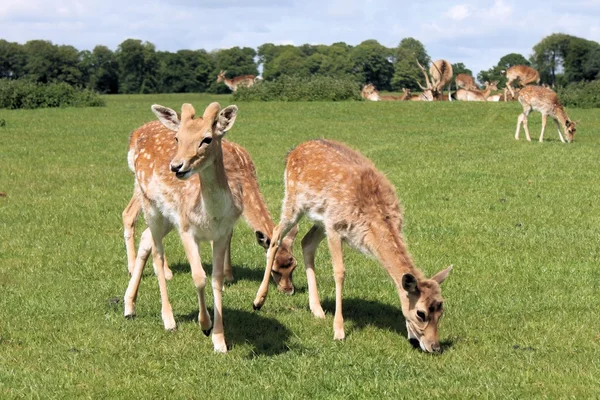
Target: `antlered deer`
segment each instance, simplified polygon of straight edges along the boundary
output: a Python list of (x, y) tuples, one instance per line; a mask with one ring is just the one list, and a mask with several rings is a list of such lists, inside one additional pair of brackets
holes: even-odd
[[(238, 145), (223, 139), (222, 143), (223, 151), (223, 160), (228, 183), (233, 197), (242, 199), (243, 217), (255, 233), (258, 243), (266, 249), (268, 248), (274, 224), (259, 188), (254, 164), (246, 150)], [(292, 275), (296, 265), (296, 261), (292, 254), (293, 239), (296, 232), (291, 232), (290, 236), (285, 239), (275, 262), (273, 276), (279, 291), (291, 295), (294, 291)], [(136, 179), (134, 193), (129, 203), (123, 213), (124, 234), (128, 259), (128, 271), (132, 275), (136, 260), (135, 240), (135, 223), (142, 207), (142, 194)], [(129, 143), (129, 155), (133, 157), (137, 143), (149, 135), (162, 136), (167, 143), (175, 143), (175, 132), (168, 129), (159, 121), (153, 121), (132, 132)], [(144, 231), (141, 237), (139, 257), (143, 268), (152, 248), (152, 240), (149, 228)], [(224, 268), (225, 280), (229, 282), (233, 281), (230, 252), (230, 241), (229, 239), (224, 262)], [(195, 176), (190, 178), (187, 184), (196, 192), (200, 192), (199, 179)], [(171, 279), (172, 273), (169, 268), (165, 256), (164, 263), (165, 279)], [(167, 145), (162, 151), (169, 153), (171, 158), (175, 156), (175, 148)], [(132, 158), (130, 164), (133, 172), (134, 167)]]
[[(212, 335), (214, 351), (227, 352), (222, 319), (222, 298), (224, 274), (224, 260), (233, 227), (243, 210), (242, 199), (234, 196), (230, 189), (223, 160), (222, 139), (225, 134), (234, 124), (238, 110), (235, 105), (221, 109), (218, 103), (212, 103), (205, 110), (202, 117), (195, 118), (195, 110), (191, 104), (183, 104), (181, 118), (174, 110), (158, 105), (151, 106), (153, 111), (166, 128), (176, 132), (174, 141), (172, 136), (156, 134), (157, 130), (151, 130), (141, 134), (130, 157), (134, 168), (145, 217), (150, 229), (153, 243), (152, 252), (156, 275), (158, 279), (162, 306), (161, 313), (165, 329), (172, 330), (176, 328), (172, 307), (169, 303), (164, 273), (164, 260), (163, 237), (175, 226), (179, 232), (190, 265), (199, 303), (199, 324), (207, 336), (213, 327), (205, 302), (206, 273), (202, 267), (197, 241), (210, 241), (212, 245), (212, 285), (214, 300), (214, 327)], [(137, 261), (124, 298), (124, 316), (135, 316), (135, 301), (142, 273), (143, 265)], [(193, 185), (190, 180), (193, 176), (200, 183)]]
[(531, 83), (539, 84), (540, 78), (538, 71), (533, 68), (529, 67), (525, 65), (517, 65), (511, 67), (507, 70), (502, 70), (501, 74), (506, 76), (507, 80), (506, 86), (509, 90), (514, 99), (516, 97), (515, 92), (511, 85), (512, 82), (518, 79), (521, 86), (525, 86)]
[(476, 84), (475, 85), (474, 79), (471, 75), (465, 74), (458, 74), (455, 79), (455, 83), (457, 88), (457, 90), (463, 88), (467, 90), (479, 90), (479, 89)]
[(333, 264), (336, 293), (336, 301), (334, 323), (334, 339), (340, 340), (345, 338), (342, 310), (342, 290), (345, 274), (342, 251), (343, 241), (362, 252), (376, 257), (389, 274), (395, 285), (401, 301), (409, 338), (418, 340), (422, 349), (427, 352), (439, 352), (438, 320), (441, 316), (443, 300), (440, 285), (450, 273), (450, 266), (429, 279), (416, 267), (407, 251), (401, 231), (402, 216), (394, 188), (384, 175), (376, 169), (372, 162), (357, 152), (338, 142), (322, 139), (302, 143), (288, 154), (284, 175), (285, 191), (280, 222), (274, 230), (270, 247), (267, 253), (267, 263), (264, 276), (253, 304), (256, 310), (263, 306), (267, 295), (270, 271), (281, 240), (298, 223), (303, 214), (316, 223), (301, 241), (307, 276), (310, 308), (315, 317), (324, 319), (324, 313), (320, 303), (314, 270), (315, 253), (320, 242), (326, 237)]
[(532, 110), (539, 111), (542, 115), (542, 127), (539, 139), (539, 142), (543, 142), (543, 137), (548, 115), (552, 118), (557, 128), (560, 139), (564, 144), (565, 141), (561, 132), (561, 127), (563, 128), (567, 141), (572, 143), (576, 129), (576, 122), (570, 121), (563, 107), (560, 103), (557, 94), (550, 89), (538, 86), (528, 86), (520, 90), (518, 99), (523, 108), (523, 113), (519, 114), (515, 138), (519, 140), (521, 123), (523, 123), (527, 141), (531, 141), (527, 123), (529, 114)]
[(485, 82), (485, 91), (474, 90), (458, 89), (452, 96), (456, 99), (462, 101), (487, 101), (489, 95), (491, 94), (492, 90), (497, 90), (497, 81), (491, 83)]
[(453, 74), (452, 66), (448, 61), (441, 59), (433, 62), (429, 69), (429, 73), (431, 76), (431, 81), (429, 76), (422, 65), (417, 61), (418, 65), (425, 77), (427, 87), (423, 87), (418, 81), (418, 86), (422, 89), (426, 99), (430, 98), (428, 92), (431, 92), (432, 100), (427, 101), (438, 100), (442, 100), (443, 96), (442, 95), (445, 84), (448, 84), (448, 95), (447, 99), (451, 101), (450, 90), (450, 86)]
[(220, 83), (222, 82), (233, 92), (237, 91), (237, 87), (244, 86), (250, 87), (255, 84), (258, 78), (253, 75), (245, 75), (237, 76), (229, 80), (226, 76), (226, 71), (220, 71), (217, 78), (217, 82)]

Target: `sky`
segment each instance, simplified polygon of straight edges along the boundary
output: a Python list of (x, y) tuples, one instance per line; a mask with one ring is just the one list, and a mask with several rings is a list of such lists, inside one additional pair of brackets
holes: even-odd
[(403, 38), (412, 37), (422, 42), (432, 59), (444, 58), (453, 63), (463, 62), (475, 75), (496, 65), (502, 56), (514, 52), (529, 57), (535, 44), (551, 33), (564, 33), (600, 42), (600, 0), (467, 0), (463, 1), (423, 0), (404, 1), (398, 0), (225, 0), (211, 2), (197, 0), (1, 0), (0, 5), (0, 39), (21, 43), (35, 39), (49, 40), (56, 44), (72, 45), (80, 50), (90, 50), (99, 43), (115, 50), (124, 39), (132, 38), (153, 43), (158, 50), (173, 52), (182, 49), (199, 49), (212, 50), (237, 46), (256, 48), (265, 43), (302, 45), (306, 44), (330, 44), (341, 41), (354, 46), (365, 40), (374, 39), (388, 47), (396, 47)]

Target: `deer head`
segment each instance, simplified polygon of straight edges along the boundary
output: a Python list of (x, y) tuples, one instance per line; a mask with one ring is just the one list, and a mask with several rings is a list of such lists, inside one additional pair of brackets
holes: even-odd
[(217, 83), (220, 83), (225, 81), (226, 77), (226, 71), (221, 70), (218, 75), (217, 79)]
[(576, 126), (577, 122), (566, 119), (565, 124), (565, 129), (564, 129), (567, 142), (571, 143), (573, 141), (575, 133), (576, 133)]
[(361, 96), (365, 99), (373, 101), (378, 101), (380, 100), (379, 93), (375, 87), (372, 83), (371, 83), (364, 85), (361, 92)]
[(185, 180), (193, 174), (201, 171), (214, 162), (217, 157), (221, 155), (221, 140), (225, 134), (234, 124), (237, 114), (238, 107), (233, 105), (220, 110), (220, 105), (216, 102), (211, 104), (206, 108), (202, 117), (195, 118), (195, 110), (191, 104), (183, 104), (181, 116), (172, 109), (158, 105), (153, 105), (152, 110), (165, 127), (176, 132), (175, 139), (178, 144), (176, 153), (170, 164), (170, 168), (177, 178)]
[(418, 281), (414, 275), (407, 273), (402, 276), (402, 290), (400, 294), (402, 298), (402, 309), (406, 322), (407, 331), (409, 340), (417, 340), (422, 350), (426, 352), (441, 352), (439, 341), (438, 324), (443, 312), (443, 304), (444, 300), (441, 295), (441, 290), (440, 286), (447, 277), (453, 267), (449, 266), (429, 279)]

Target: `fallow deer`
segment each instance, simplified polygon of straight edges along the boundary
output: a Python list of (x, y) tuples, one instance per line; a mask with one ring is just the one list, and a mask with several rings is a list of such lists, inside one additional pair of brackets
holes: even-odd
[(307, 276), (310, 308), (316, 318), (325, 318), (319, 298), (314, 270), (315, 253), (320, 242), (326, 238), (332, 258), (336, 291), (336, 303), (333, 327), (335, 340), (345, 339), (342, 310), (342, 290), (345, 274), (342, 251), (342, 245), (344, 241), (359, 251), (375, 257), (387, 271), (394, 283), (400, 298), (409, 339), (417, 339), (422, 349), (427, 352), (439, 352), (438, 322), (441, 316), (443, 300), (440, 285), (450, 273), (450, 266), (429, 279), (415, 266), (408, 252), (401, 232), (402, 216), (394, 188), (384, 175), (378, 171), (371, 161), (341, 143), (322, 139), (302, 143), (288, 154), (284, 175), (285, 191), (280, 222), (274, 230), (270, 247), (267, 253), (267, 263), (264, 276), (253, 305), (256, 310), (262, 307), (266, 299), (271, 268), (281, 240), (298, 222), (304, 214), (315, 223), (302, 241), (303, 253)]
[(512, 94), (508, 88), (509, 87), (505, 87), (503, 92), (504, 96), (504, 100), (505, 102), (510, 101), (517, 101), (520, 92), (520, 88), (514, 88), (513, 91), (514, 95)]
[[(231, 106), (221, 109), (219, 103), (212, 103), (205, 110), (202, 117), (195, 118), (195, 110), (191, 104), (183, 104), (181, 118), (174, 110), (154, 104), (152, 109), (164, 126), (176, 133), (175, 137), (160, 134), (160, 129), (149, 129), (141, 133), (129, 160), (133, 165), (145, 217), (151, 231), (153, 260), (160, 290), (162, 318), (165, 330), (174, 330), (176, 326), (172, 308), (169, 301), (164, 273), (164, 260), (163, 237), (175, 226), (179, 232), (190, 265), (199, 303), (199, 325), (207, 336), (212, 329), (212, 341), (215, 352), (227, 352), (222, 319), (222, 299), (224, 271), (224, 260), (234, 224), (242, 213), (243, 203), (241, 198), (234, 196), (229, 186), (223, 159), (222, 138), (233, 125), (237, 115), (237, 106)], [(214, 327), (208, 312), (205, 300), (206, 274), (202, 266), (198, 246), (198, 241), (210, 241), (212, 245), (212, 285), (214, 301)], [(124, 313), (126, 317), (135, 316), (135, 302), (143, 268), (142, 262), (137, 261), (124, 298)], [(195, 178), (198, 183), (193, 184)]]
[[(442, 96), (445, 85), (448, 84), (448, 95), (447, 99), (451, 101), (452, 99), (450, 95), (450, 87), (453, 74), (453, 70), (451, 64), (447, 61), (442, 59), (433, 61), (428, 73), (431, 75), (431, 80), (424, 68), (417, 59), (417, 63), (425, 77), (427, 87), (423, 87), (418, 81), (417, 83), (424, 93), (430, 91), (434, 100), (442, 100), (443, 96)], [(426, 98), (430, 98), (427, 94)]]
[(403, 94), (399, 96), (389, 95), (381, 95), (380, 98), (383, 101), (404, 101), (408, 100), (411, 96), (411, 92), (410, 89), (402, 88)]
[(550, 89), (539, 86), (528, 86), (520, 90), (518, 99), (523, 108), (523, 112), (519, 116), (515, 135), (515, 139), (519, 140), (521, 123), (523, 123), (527, 141), (531, 140), (528, 128), (528, 115), (532, 110), (539, 111), (542, 115), (542, 127), (539, 139), (539, 142), (543, 142), (543, 137), (548, 115), (551, 117), (556, 125), (561, 142), (566, 142), (561, 132), (561, 127), (563, 128), (567, 141), (572, 143), (576, 129), (576, 123), (569, 119), (555, 92)]
[[(255, 233), (257, 241), (266, 251), (270, 243), (270, 236), (275, 225), (269, 213), (258, 184), (255, 167), (249, 155), (245, 149), (236, 144), (223, 139), (222, 143), (223, 151), (223, 160), (230, 190), (235, 198), (241, 198), (244, 218)], [(296, 261), (292, 254), (293, 239), (297, 232), (291, 232), (282, 244), (273, 268), (273, 277), (280, 292), (293, 295), (294, 289), (292, 278), (293, 271), (296, 267)], [(135, 240), (135, 223), (142, 207), (141, 194), (136, 180), (133, 196), (123, 213), (124, 234), (128, 260), (128, 271), (132, 275), (136, 259)], [(159, 121), (153, 121), (132, 132), (129, 143), (129, 155), (133, 156), (137, 142), (151, 131), (153, 135), (165, 136), (166, 141), (175, 143), (175, 132), (168, 129)], [(152, 240), (150, 230), (146, 229), (141, 237), (139, 257), (143, 266), (149, 256), (152, 246)], [(229, 243), (227, 247), (224, 263), (225, 280), (229, 282), (233, 281)], [(196, 192), (200, 192), (199, 181), (196, 177), (191, 177), (188, 183)], [(165, 256), (164, 263), (165, 278), (169, 280), (172, 276), (172, 272), (169, 267)], [(162, 151), (171, 152), (170, 157), (175, 156), (174, 148), (168, 146)], [(133, 163), (130, 164), (133, 172)]]
[(379, 92), (372, 83), (368, 83), (370, 84), (365, 84), (362, 88), (361, 93), (361, 97), (366, 100), (375, 101), (379, 101), (381, 100), (379, 94)]
[(253, 75), (245, 75), (237, 76), (229, 80), (226, 76), (226, 71), (220, 71), (217, 78), (217, 82), (219, 83), (223, 82), (232, 92), (236, 92), (238, 87), (245, 86), (249, 87), (253, 85), (261, 78), (258, 78)]
[(454, 99), (462, 101), (487, 101), (488, 98), (493, 90), (497, 90), (497, 85), (498, 81), (491, 82), (493, 83), (485, 82), (485, 87), (484, 91), (474, 90), (459, 89), (452, 95)]
[(457, 88), (457, 90), (462, 88), (468, 90), (479, 90), (479, 89), (476, 84), (475, 85), (474, 79), (471, 75), (465, 74), (458, 74), (455, 79), (455, 83)]
[(502, 70), (501, 74), (506, 76), (507, 80), (506, 86), (509, 90), (514, 98), (516, 98), (515, 92), (511, 85), (512, 82), (518, 79), (520, 86), (525, 86), (531, 83), (539, 84), (540, 80), (540, 76), (537, 70), (528, 66), (524, 65), (517, 65), (511, 67), (506, 70)]

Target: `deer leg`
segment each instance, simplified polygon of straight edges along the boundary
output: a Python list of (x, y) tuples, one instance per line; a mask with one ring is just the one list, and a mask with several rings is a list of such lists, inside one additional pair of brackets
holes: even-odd
[(554, 122), (556, 126), (560, 139), (562, 143), (566, 143), (565, 142), (563, 135), (562, 135), (560, 126), (557, 120), (555, 119), (553, 119)]
[(516, 97), (515, 96), (514, 90), (513, 89), (511, 85), (510, 85), (513, 81), (514, 80), (509, 80), (508, 82), (507, 80), (506, 86), (509, 90), (511, 94), (512, 98)]
[[(231, 262), (231, 252), (230, 254), (231, 247), (231, 243), (233, 232), (227, 237), (227, 244), (225, 248), (224, 261), (224, 272), (225, 280), (228, 284), (234, 281)], [(211, 246), (213, 246), (213, 255), (214, 253), (214, 245), (211, 241)]]
[(517, 126), (515, 135), (515, 139), (518, 140), (519, 140), (521, 125), (526, 118), (526, 116), (522, 113), (521, 113), (518, 118)]
[(124, 231), (124, 237), (127, 255), (127, 263), (129, 275), (132, 275), (134, 268), (136, 258), (135, 243), (135, 223), (138, 217), (142, 207), (138, 196), (139, 190), (136, 185), (133, 196), (123, 212), (122, 211), (122, 216)]
[(256, 310), (260, 309), (265, 302), (268, 291), (268, 286), (273, 265), (277, 251), (283, 239), (297, 223), (301, 215), (296, 215), (294, 220), (287, 220), (282, 218), (279, 224), (274, 229), (271, 238), (270, 246), (267, 251), (267, 263), (264, 274), (263, 279), (259, 288), (252, 307)]
[(133, 267), (130, 280), (124, 297), (124, 315), (129, 318), (135, 316), (135, 304), (142, 275), (147, 259), (152, 251), (153, 247), (153, 241), (151, 232), (148, 227), (142, 234), (137, 255)]
[(215, 352), (224, 353), (228, 352), (225, 340), (222, 313), (223, 315), (222, 304), (222, 299), (224, 279), (224, 262), (230, 245), (231, 233), (222, 238), (213, 242), (213, 260), (212, 283), (214, 302), (214, 328), (212, 334), (212, 339)]
[(540, 143), (543, 142), (543, 137), (547, 121), (547, 116), (544, 114), (542, 114), (542, 126), (540, 135), (539, 140)]
[(318, 225), (314, 225), (304, 237), (301, 242), (308, 284), (309, 302), (310, 309), (314, 316), (318, 318), (326, 318), (322, 308), (318, 292), (314, 268), (315, 254), (319, 244), (325, 237), (324, 229)]
[(202, 266), (197, 242), (191, 232), (184, 231), (180, 231), (180, 235), (182, 240), (185, 252), (191, 267), (192, 278), (197, 291), (197, 295), (199, 304), (199, 314), (198, 318), (199, 324), (203, 332), (208, 336), (212, 328), (212, 323), (206, 305), (205, 295), (206, 279), (206, 274)]
[(335, 340), (343, 340), (345, 337), (343, 322), (342, 307), (342, 292), (345, 275), (345, 269), (343, 261), (342, 240), (338, 233), (334, 231), (327, 231), (328, 244), (331, 255), (333, 265), (335, 285), (336, 287), (336, 298), (335, 313), (333, 327)]

